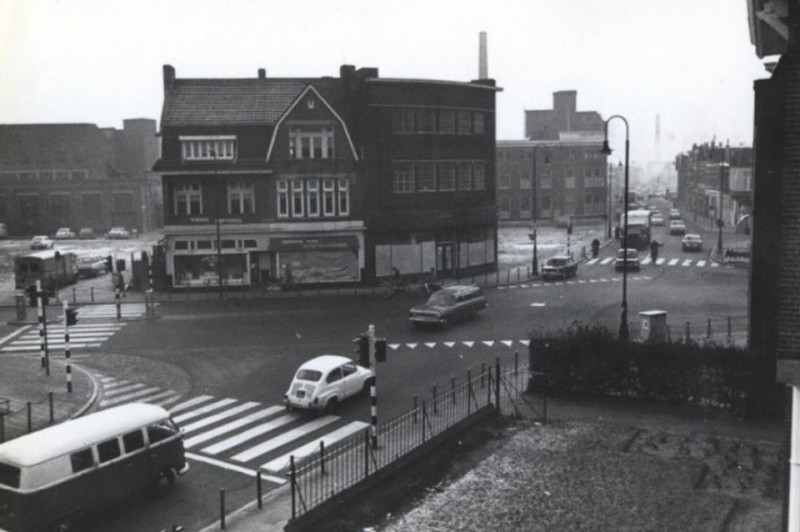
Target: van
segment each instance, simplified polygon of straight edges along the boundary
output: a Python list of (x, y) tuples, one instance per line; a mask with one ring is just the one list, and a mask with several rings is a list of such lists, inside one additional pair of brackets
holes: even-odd
[(138, 403), (112, 408), (53, 426), (0, 444), (0, 526), (12, 532), (74, 529), (76, 520), (82, 513), (146, 488), (155, 489), (160, 485), (172, 486), (176, 474), (183, 476), (188, 470), (181, 431), (162, 407)]

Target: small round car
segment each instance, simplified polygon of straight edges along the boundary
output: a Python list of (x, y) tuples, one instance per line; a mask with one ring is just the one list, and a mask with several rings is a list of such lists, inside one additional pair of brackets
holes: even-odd
[(350, 359), (339, 355), (325, 354), (312, 359), (301, 365), (297, 371), (284, 397), (284, 401), (287, 408), (297, 408), (311, 410), (331, 410), (344, 400), (367, 390), (375, 375), (373, 370), (360, 366)]

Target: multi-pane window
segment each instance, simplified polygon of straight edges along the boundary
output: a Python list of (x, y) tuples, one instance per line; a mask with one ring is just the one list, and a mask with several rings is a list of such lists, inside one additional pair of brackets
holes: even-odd
[(428, 192), (436, 190), (436, 182), (434, 168), (434, 163), (423, 162), (417, 164), (416, 173), (417, 192)]
[(307, 213), (309, 217), (315, 217), (319, 216), (320, 212), (319, 179), (309, 179), (306, 184)]
[(427, 133), (432, 133), (436, 132), (436, 113), (435, 109), (427, 108), (422, 109), (417, 109), (415, 117), (416, 121), (416, 126), (415, 130), (418, 132)]
[(472, 190), (472, 167), (471, 163), (467, 162), (462, 162), (457, 164), (457, 176), (458, 190)]
[(392, 110), (392, 130), (395, 132), (405, 132), (410, 133), (415, 131), (414, 126), (415, 110), (411, 108), (396, 108)]
[(278, 180), (277, 185), (278, 217), (289, 217), (289, 202), (288, 181), (284, 180)]
[(174, 215), (185, 215), (202, 214), (202, 190), (200, 184), (184, 184), (182, 185), (176, 185), (174, 195)]
[(552, 175), (550, 171), (545, 171), (539, 179), (539, 184), (540, 188), (545, 189), (552, 188), (553, 184)]
[(397, 163), (394, 165), (393, 178), (393, 191), (396, 193), (407, 193), (414, 192), (413, 165), (410, 163)]
[(228, 184), (227, 194), (228, 212), (231, 214), (250, 214), (255, 213), (255, 195), (253, 183), (243, 182), (234, 182)]
[(444, 162), (438, 164), (437, 174), (438, 172), (438, 189), (441, 191), (451, 191), (455, 190), (455, 165), (451, 162)]
[(485, 129), (484, 122), (484, 113), (480, 112), (473, 112), (473, 132), (476, 134), (483, 134)]
[(456, 117), (457, 115), (457, 134), (468, 134), (472, 133), (471, 114), (469, 111), (458, 111)]
[(456, 128), (455, 125), (455, 112), (452, 110), (444, 109), (439, 111), (439, 132), (441, 133), (450, 134), (455, 133)]
[(180, 137), (183, 160), (189, 161), (204, 160), (232, 160), (235, 158), (236, 136), (210, 136), (208, 137)]
[(334, 130), (332, 125), (326, 126), (298, 126), (290, 127), (289, 132), (289, 150), (290, 158), (295, 159), (329, 159), (334, 157)]
[(313, 178), (309, 179), (277, 180), (278, 216), (282, 218), (296, 218), (344, 216), (350, 215), (349, 179), (323, 179)]
[(301, 179), (291, 180), (291, 197), (292, 217), (300, 217), (304, 216), (305, 209), (304, 208), (304, 184)]
[(473, 190), (485, 190), (486, 186), (485, 179), (485, 164), (479, 161), (474, 163), (473, 168)]
[(530, 173), (528, 175), (520, 177), (519, 183), (519, 187), (520, 189), (529, 190), (531, 187), (531, 182), (532, 182)]
[(506, 189), (510, 188), (510, 174), (506, 171), (502, 171), (499, 175), (498, 183), (500, 189)]
[(332, 179), (325, 179), (323, 182), (323, 214), (326, 216), (331, 216), (335, 215), (335, 181)]
[(339, 215), (344, 216), (349, 215), (349, 208), (350, 204), (349, 199), (349, 181), (346, 179), (338, 179), (338, 195), (339, 203), (338, 201)]

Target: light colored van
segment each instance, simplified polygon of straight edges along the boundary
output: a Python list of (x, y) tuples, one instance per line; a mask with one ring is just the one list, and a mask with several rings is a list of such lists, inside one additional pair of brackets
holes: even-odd
[(172, 486), (176, 473), (182, 475), (190, 469), (185, 459), (182, 433), (162, 407), (146, 404), (128, 404), (74, 419), (0, 444), (0, 526), (12, 532), (76, 529), (75, 522), (83, 512), (121, 498), (132, 492), (146, 488), (155, 489), (160, 485)]

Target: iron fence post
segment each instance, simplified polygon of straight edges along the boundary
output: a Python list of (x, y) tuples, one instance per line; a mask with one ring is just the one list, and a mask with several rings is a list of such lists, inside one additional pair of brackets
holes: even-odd
[(220, 491), (220, 522), (221, 530), (226, 530), (225, 511), (225, 490), (223, 487)]
[(482, 389), (485, 385), (484, 380), (485, 378), (486, 364), (482, 362), (481, 367), (480, 386)]
[(412, 418), (414, 423), (417, 423), (417, 418), (418, 400), (418, 396), (415, 395), (413, 398), (413, 411)]
[(500, 381), (501, 377), (500, 372), (500, 362), (499, 357), (496, 357), (495, 368), (495, 403), (497, 411), (500, 412)]
[(467, 398), (467, 415), (470, 416), (471, 414), (471, 401), (473, 390), (472, 392), (472, 387), (471, 370), (467, 370), (468, 393)]
[(433, 403), (433, 412), (434, 414), (438, 413), (438, 409), (437, 402), (438, 404), (437, 397), (437, 386), (438, 385), (434, 384), (432, 389)]
[(456, 404), (455, 384), (455, 377), (451, 377), (451, 388), (452, 404)]
[(48, 392), (49, 414), (50, 424), (54, 423), (54, 411), (53, 392), (51, 391), (49, 392)]
[(291, 505), (292, 521), (295, 521), (297, 516), (296, 509), (296, 472), (294, 455), (290, 455), (290, 471), (291, 493)]
[(422, 402), (422, 443), (424, 444), (426, 440), (426, 431), (427, 419), (426, 406), (426, 402), (424, 399)]
[(727, 319), (727, 336), (730, 341), (732, 334), (731, 335), (732, 326), (731, 328), (732, 323), (731, 316), (728, 316)]
[(32, 405), (30, 401), (29, 400), (26, 404), (27, 416), (27, 429), (28, 433), (32, 432)]
[(364, 468), (365, 466), (364, 476), (365, 480), (369, 474), (369, 460), (370, 440), (370, 436), (368, 430), (364, 432), (365, 436), (364, 443), (365, 443), (364, 448)]
[(515, 350), (514, 359), (514, 374), (516, 375), (518, 374), (519, 358), (519, 352)]
[(323, 477), (326, 473), (325, 472), (325, 447), (324, 440), (320, 440), (320, 462), (321, 474)]

